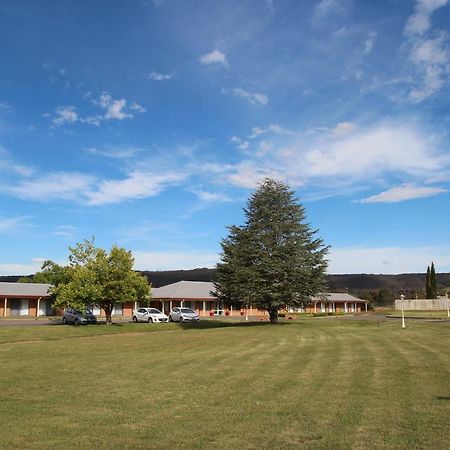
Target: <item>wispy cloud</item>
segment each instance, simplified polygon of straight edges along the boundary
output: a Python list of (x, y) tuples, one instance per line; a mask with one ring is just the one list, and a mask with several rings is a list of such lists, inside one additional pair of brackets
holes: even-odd
[(422, 35), (430, 29), (431, 25), (431, 16), (435, 10), (439, 9), (447, 4), (448, 0), (417, 0), (416, 2), (414, 14), (409, 17), (405, 28), (405, 33), (412, 35)]
[(233, 136), (230, 138), (230, 142), (232, 142), (239, 150), (244, 151), (249, 149), (250, 143), (246, 140), (244, 140), (237, 136)]
[[(127, 100), (123, 98), (117, 99), (113, 98), (111, 94), (104, 92), (97, 98), (93, 98), (90, 92), (84, 95), (86, 99), (90, 99), (92, 103), (101, 109), (101, 113), (86, 115), (80, 115), (75, 106), (61, 106), (56, 108), (52, 117), (52, 122), (54, 126), (59, 127), (64, 125), (73, 124), (77, 122), (96, 126), (100, 126), (103, 121), (116, 120), (120, 121), (133, 118), (136, 113), (145, 113), (146, 109), (137, 102), (132, 102), (128, 104)], [(51, 116), (49, 113), (44, 116)]]
[(13, 233), (17, 233), (22, 231), (30, 226), (29, 221), (32, 218), (28, 216), (21, 216), (23, 217), (5, 218), (0, 218), (0, 233), (5, 234)]
[(448, 191), (442, 188), (418, 186), (408, 183), (406, 183), (400, 186), (396, 186), (389, 189), (378, 194), (361, 200), (361, 203), (396, 203), (408, 200), (431, 197)]
[(243, 98), (247, 100), (252, 104), (257, 105), (266, 105), (268, 102), (268, 96), (262, 93), (254, 92), (249, 92), (243, 89), (239, 88), (227, 89), (222, 89), (222, 93), (226, 94), (230, 94), (234, 96)]
[(208, 53), (201, 56), (200, 55), (199, 61), (202, 65), (207, 66), (219, 66), (228, 67), (228, 61), (226, 55), (221, 51), (217, 49), (214, 49), (214, 50)]
[(143, 151), (143, 149), (131, 146), (121, 146), (119, 147), (111, 147), (99, 148), (93, 147), (85, 148), (84, 150), (87, 154), (104, 157), (115, 159), (129, 159), (134, 157), (138, 154)]
[(56, 236), (67, 237), (72, 236), (74, 235), (76, 231), (76, 227), (71, 225), (61, 225), (57, 226), (56, 230), (51, 233)]
[(386, 122), (371, 127), (357, 126), (353, 123), (343, 122), (334, 127), (324, 128), (322, 132), (309, 135), (305, 133), (291, 136), (274, 136), (267, 142), (267, 135), (256, 133), (258, 141), (264, 136), (264, 141), (273, 146), (266, 154), (256, 153), (252, 159), (247, 153), (247, 159), (226, 170), (226, 179), (234, 185), (245, 187), (254, 187), (264, 176), (271, 176), (281, 179), (294, 186), (310, 186), (318, 192), (325, 190), (329, 195), (338, 195), (343, 192), (353, 192), (355, 188), (365, 186), (369, 183), (379, 183), (393, 176), (404, 182), (425, 182), (431, 177), (444, 176), (450, 166), (450, 157), (440, 149), (440, 144), (436, 137), (431, 137), (417, 126), (404, 123)]
[(253, 127), (250, 134), (249, 133), (248, 138), (253, 139), (257, 138), (264, 135), (278, 135), (291, 136), (299, 133), (293, 130), (285, 128), (278, 124), (271, 124), (268, 126), (263, 128), (261, 127)]
[(192, 192), (202, 201), (208, 203), (216, 203), (231, 202), (232, 200), (229, 196), (223, 193), (206, 191), (202, 190), (193, 190)]
[(0, 170), (11, 172), (19, 176), (28, 177), (34, 174), (37, 170), (33, 167), (24, 165), (18, 163), (13, 160), (9, 151), (5, 148), (0, 145)]
[(154, 71), (151, 71), (147, 76), (148, 79), (155, 81), (166, 81), (172, 79), (174, 75), (174, 72), (168, 73), (162, 73)]
[(447, 32), (431, 29), (431, 16), (438, 9), (447, 5), (447, 0), (417, 0), (414, 14), (410, 16), (404, 30), (407, 41), (410, 61), (415, 65), (417, 71), (417, 75), (415, 79), (415, 86), (410, 90), (409, 95), (410, 99), (414, 102), (419, 103), (430, 97), (440, 90), (444, 85), (448, 83), (450, 75), (450, 46)]
[(370, 32), (368, 38), (365, 40), (363, 50), (363, 54), (365, 55), (369, 55), (373, 50), (377, 37), (377, 33), (375, 32)]
[(67, 200), (78, 201), (82, 200), (85, 193), (91, 189), (95, 181), (94, 177), (80, 173), (61, 172), (47, 174), (32, 180), (22, 180), (15, 184), (3, 186), (3, 190), (19, 198), (26, 200), (31, 200), (43, 202), (47, 202), (57, 200)]
[(100, 205), (118, 203), (129, 200), (141, 199), (156, 196), (168, 186), (176, 184), (185, 179), (185, 174), (178, 172), (169, 172), (161, 173), (134, 171), (125, 178), (118, 180), (102, 180), (96, 189), (87, 193), (88, 201), (88, 205)]
[(61, 106), (56, 108), (54, 116), (52, 121), (55, 126), (60, 126), (69, 123), (73, 123), (78, 121), (79, 117), (74, 106)]

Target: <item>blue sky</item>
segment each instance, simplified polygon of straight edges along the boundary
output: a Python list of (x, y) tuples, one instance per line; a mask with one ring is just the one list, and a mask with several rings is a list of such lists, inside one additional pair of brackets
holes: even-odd
[(449, 147), (450, 113), (450, 4), (445, 0), (381, 0), (377, 1), (325, 0), (184, 1), (166, 0), (17, 2), (0, 0), (0, 219), (0, 274), (33, 273), (45, 258), (65, 263), (68, 246), (94, 234), (99, 246), (123, 245), (134, 252), (137, 269), (152, 270), (214, 266), (227, 225), (243, 223), (242, 206), (261, 178), (268, 176), (284, 181), (292, 187), (307, 210), (308, 219), (331, 248), (329, 273), (395, 273), (421, 271), (434, 259), (438, 271), (450, 271)]

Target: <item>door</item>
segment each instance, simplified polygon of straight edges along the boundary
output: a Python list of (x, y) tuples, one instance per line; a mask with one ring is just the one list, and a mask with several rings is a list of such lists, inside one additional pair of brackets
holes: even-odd
[(28, 316), (29, 314), (29, 300), (27, 299), (21, 299), (20, 304), (20, 316)]
[(9, 299), (8, 301), (10, 310), (9, 314), (12, 316), (16, 316), (20, 315), (21, 303), (20, 299)]
[(41, 299), (39, 303), (39, 308), (38, 315), (41, 316), (45, 316), (47, 311), (47, 300), (43, 300)]

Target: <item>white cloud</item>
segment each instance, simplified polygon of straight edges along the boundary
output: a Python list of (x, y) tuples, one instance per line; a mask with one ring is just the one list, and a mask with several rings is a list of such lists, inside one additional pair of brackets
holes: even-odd
[(59, 126), (63, 125), (67, 123), (73, 123), (78, 121), (79, 117), (74, 106), (60, 106), (55, 111), (55, 115), (52, 121), (55, 126)]
[(429, 139), (413, 127), (384, 124), (373, 128), (362, 130), (346, 138), (330, 142), (326, 140), (315, 144), (305, 152), (300, 164), (303, 173), (307, 174), (311, 177), (351, 177), (355, 180), (373, 179), (385, 173), (400, 173), (419, 176), (441, 170), (444, 162), (448, 164), (449, 158), (435, 154), (432, 150), (433, 146)]
[(247, 138), (253, 139), (257, 138), (263, 135), (283, 135), (288, 136), (298, 134), (298, 133), (292, 130), (283, 127), (278, 124), (271, 124), (265, 128), (257, 127), (253, 127), (250, 134)]
[(435, 247), (416, 247), (412, 248), (406, 247), (363, 247), (331, 248), (329, 256), (330, 262), (328, 272), (332, 274), (355, 273), (384, 273), (388, 274), (409, 273), (423, 273), (430, 261), (433, 261), (440, 271), (450, 271), (450, 247), (442, 246)]
[(267, 7), (272, 15), (275, 11), (275, 0), (266, 0), (266, 3)]
[(405, 35), (407, 39), (407, 46), (409, 54), (409, 58), (416, 68), (416, 72), (414, 80), (414, 86), (409, 93), (409, 98), (414, 102), (419, 103), (427, 99), (439, 91), (448, 83), (450, 75), (450, 48), (448, 36), (446, 32), (431, 29), (431, 16), (433, 12), (447, 4), (447, 0), (418, 0), (416, 3), (415, 13), (409, 18), (405, 28)]
[(148, 74), (148, 79), (155, 81), (164, 81), (172, 79), (174, 75), (174, 72), (168, 73), (161, 73), (159, 72), (153, 71)]
[(434, 11), (446, 5), (449, 0), (417, 0), (415, 8), (415, 13), (409, 17), (408, 21), (405, 28), (405, 33), (412, 35), (421, 35), (427, 31), (428, 31), (431, 25), (431, 16)]
[(234, 88), (230, 90), (226, 89), (222, 89), (223, 94), (229, 94), (246, 99), (252, 104), (266, 105), (268, 102), (268, 98), (266, 94), (260, 93), (252, 93), (244, 90), (240, 88)]
[(22, 231), (29, 226), (28, 220), (29, 222), (30, 217), (22, 217), (8, 218), (0, 219), (0, 233), (9, 233), (13, 232), (14, 233)]
[[(311, 186), (315, 191), (315, 195), (333, 196), (356, 191), (367, 187), (369, 183), (385, 183), (394, 175), (399, 182), (427, 183), (445, 177), (450, 166), (450, 156), (440, 149), (440, 142), (417, 124), (386, 122), (370, 127), (357, 127), (356, 124), (344, 122), (333, 128), (322, 127), (320, 132), (279, 136), (275, 136), (266, 144), (271, 145), (266, 153), (256, 152), (252, 154), (247, 153), (247, 159), (224, 171), (226, 179), (232, 184), (243, 187), (254, 187), (261, 178), (269, 176), (282, 180), (293, 186)], [(264, 133), (254, 133), (258, 144), (267, 140)]]
[(192, 252), (188, 251), (184, 252), (155, 252), (133, 251), (133, 255), (135, 259), (134, 269), (139, 270), (185, 270), (202, 267), (212, 268), (219, 260), (219, 255), (215, 253), (201, 252)]
[(133, 111), (141, 113), (145, 113), (146, 111), (146, 109), (141, 105), (135, 102), (134, 102), (130, 105), (130, 109)]
[(280, 180), (284, 178), (280, 172), (269, 167), (263, 167), (262, 165), (252, 161), (244, 161), (234, 167), (234, 170), (230, 173), (226, 175), (226, 180), (232, 184), (239, 187), (251, 189), (255, 189), (263, 179), (268, 177)]
[(357, 126), (353, 123), (349, 122), (340, 122), (331, 130), (333, 137), (337, 139), (341, 138), (349, 134), (355, 130)]
[(88, 201), (88, 205), (97, 205), (117, 203), (129, 200), (148, 198), (157, 195), (169, 185), (175, 184), (183, 180), (185, 177), (182, 173), (168, 172), (158, 174), (150, 172), (133, 171), (127, 178), (119, 180), (104, 180), (98, 185), (96, 189), (87, 193)]
[(92, 176), (79, 173), (60, 172), (56, 173), (50, 173), (32, 180), (22, 180), (14, 185), (3, 186), (4, 191), (22, 199), (29, 200), (33, 200), (45, 202), (55, 200), (71, 200), (78, 201), (82, 200), (86, 193), (92, 186), (95, 180)]
[(56, 230), (52, 233), (53, 235), (65, 237), (72, 236), (74, 235), (76, 231), (76, 227), (71, 225), (59, 225), (61, 226), (57, 226)]
[(217, 203), (230, 202), (233, 200), (230, 197), (225, 194), (216, 192), (212, 192), (196, 190), (191, 191), (198, 196), (197, 197), (201, 200), (201, 201), (209, 203), (209, 202), (213, 203)]
[(92, 155), (110, 158), (115, 159), (129, 159), (135, 157), (139, 153), (143, 151), (143, 149), (135, 147), (129, 146), (121, 146), (116, 148), (106, 148), (100, 149), (93, 147), (85, 148), (84, 151), (89, 154)]
[(32, 167), (19, 164), (15, 162), (11, 159), (11, 155), (9, 151), (5, 148), (0, 145), (0, 170), (3, 170), (7, 172), (11, 172), (15, 174), (19, 175), (23, 177), (28, 177), (34, 174), (36, 170)]
[(361, 203), (395, 203), (402, 202), (406, 200), (413, 200), (419, 198), (431, 197), (448, 191), (446, 189), (418, 186), (409, 183), (405, 183), (400, 186), (396, 186), (378, 194), (361, 200)]
[(377, 33), (375, 32), (371, 32), (369, 35), (369, 36), (364, 43), (363, 54), (366, 55), (370, 54), (372, 51), (374, 47), (375, 41), (377, 37)]
[(248, 150), (250, 143), (247, 141), (242, 139), (237, 136), (233, 136), (230, 138), (230, 142), (234, 143), (239, 150), (243, 151)]
[(378, 194), (361, 200), (361, 203), (395, 203), (414, 199), (431, 197), (447, 191), (446, 189), (429, 187), (421, 187), (408, 183), (402, 184), (404, 185), (394, 187)]
[(314, 8), (313, 13), (313, 20), (319, 20), (324, 19), (337, 14), (341, 14), (345, 12), (346, 6), (342, 0), (320, 0)]
[(199, 58), (199, 62), (203, 65), (208, 66), (212, 65), (215, 66), (221, 66), (228, 67), (228, 61), (226, 56), (224, 53), (217, 49), (216, 49), (208, 53), (203, 55)]
[(123, 120), (127, 118), (131, 118), (134, 116), (130, 113), (125, 112), (126, 100), (122, 98), (120, 99), (113, 99), (111, 95), (106, 93), (102, 93), (99, 98), (98, 103), (100, 107), (106, 110), (104, 117), (106, 119), (110, 119)]

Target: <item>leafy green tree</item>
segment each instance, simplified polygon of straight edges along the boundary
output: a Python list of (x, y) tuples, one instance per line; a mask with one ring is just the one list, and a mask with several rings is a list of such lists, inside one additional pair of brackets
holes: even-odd
[(293, 192), (285, 184), (266, 178), (251, 196), (244, 212), (246, 220), (243, 226), (229, 226), (229, 235), (222, 242), (222, 251), (221, 260), (218, 264), (215, 285), (215, 293), (220, 301), (228, 304), (251, 305), (263, 310), (267, 310), (272, 323), (277, 322), (279, 309), (288, 306), (298, 307), (315, 295), (325, 290), (325, 274), (327, 266), (326, 256), (328, 252), (328, 248), (306, 221), (305, 211), (302, 205), (297, 202)]
[(95, 247), (93, 238), (91, 241), (85, 240), (73, 248), (69, 248), (70, 252), (69, 258), (70, 264), (67, 268), (68, 280), (53, 288), (56, 299), (53, 307), (71, 307), (82, 309), (92, 305), (97, 306), (105, 311), (107, 324), (112, 323), (111, 315), (115, 305), (125, 303), (149, 299), (151, 290), (147, 278), (133, 270), (134, 259), (131, 253), (125, 249), (113, 246), (109, 253), (102, 249)]
[(50, 260), (46, 260), (42, 265), (40, 271), (31, 276), (23, 277), (19, 278), (17, 282), (30, 283), (39, 283), (50, 284), (55, 286), (63, 282), (68, 280), (68, 276), (67, 267), (62, 266), (55, 263)]

